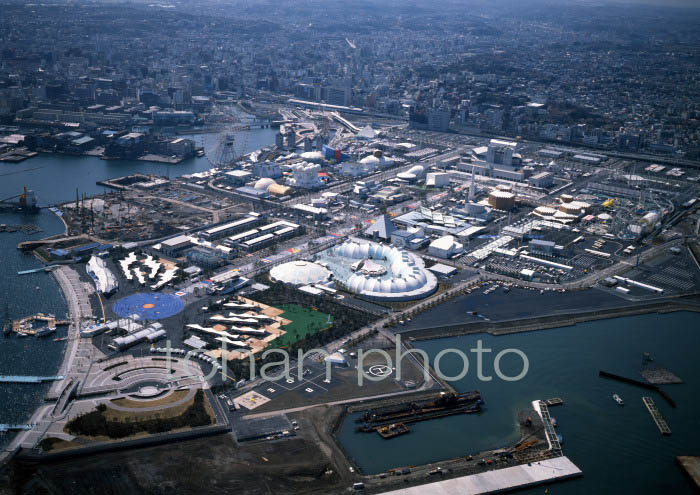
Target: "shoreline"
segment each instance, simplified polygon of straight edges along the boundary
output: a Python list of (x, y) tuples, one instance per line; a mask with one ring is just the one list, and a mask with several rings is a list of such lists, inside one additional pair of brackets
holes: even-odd
[(496, 336), (544, 330), (561, 327), (565, 327), (597, 320), (610, 319), (653, 313), (662, 314), (683, 311), (700, 312), (700, 301), (689, 301), (662, 300), (655, 302), (642, 303), (632, 306), (624, 306), (602, 310), (596, 310), (584, 312), (570, 311), (562, 314), (522, 319), (517, 318), (495, 322), (472, 322), (404, 330), (396, 333), (406, 337), (407, 342), (454, 337), (484, 333)]
[[(71, 322), (68, 328), (67, 342), (62, 362), (58, 369), (57, 373), (66, 377), (74, 359), (80, 339), (80, 323), (82, 316), (78, 299), (78, 295), (74, 292), (71, 284), (64, 271), (73, 269), (67, 266), (62, 266), (50, 272), (59, 285), (61, 292), (68, 307), (68, 317)], [(49, 390), (46, 395), (46, 399), (60, 393), (60, 388), (64, 381), (53, 382)]]
[[(62, 375), (67, 378), (67, 372), (70, 368), (77, 351), (80, 340), (79, 331), (80, 312), (77, 297), (71, 297), (70, 283), (63, 272), (68, 267), (61, 267), (51, 272), (59, 287), (61, 293), (67, 305), (69, 318), (71, 322), (68, 329), (68, 337), (62, 360), (56, 371), (56, 375)], [(44, 395), (43, 401), (29, 414), (27, 424), (36, 424), (32, 430), (19, 432), (16, 435), (0, 453), (0, 465), (10, 461), (16, 453), (20, 451), (26, 438), (32, 434), (41, 433), (41, 420), (52, 407), (45, 402), (59, 395), (62, 386), (65, 382), (65, 377), (64, 380), (53, 382)]]

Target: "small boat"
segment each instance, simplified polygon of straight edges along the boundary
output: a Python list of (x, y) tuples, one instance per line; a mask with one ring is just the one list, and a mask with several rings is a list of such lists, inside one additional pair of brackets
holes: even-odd
[(54, 339), (55, 342), (59, 342), (66, 341), (67, 339), (67, 337), (63, 336), (65, 337), (59, 337)]
[(409, 433), (409, 428), (405, 424), (401, 423), (397, 423), (377, 428), (376, 430), (382, 438), (386, 439), (390, 439), (403, 434)]
[(621, 397), (617, 394), (615, 394), (611, 397), (621, 406), (624, 406), (624, 402)]
[(37, 337), (43, 337), (53, 333), (56, 331), (56, 327), (45, 327), (45, 328), (38, 330), (35, 335)]
[(558, 433), (557, 436), (558, 441), (561, 446), (564, 442), (564, 440), (563, 435), (562, 435)]
[(551, 416), (551, 420), (552, 426), (557, 427), (558, 425), (556, 418), (552, 417)]

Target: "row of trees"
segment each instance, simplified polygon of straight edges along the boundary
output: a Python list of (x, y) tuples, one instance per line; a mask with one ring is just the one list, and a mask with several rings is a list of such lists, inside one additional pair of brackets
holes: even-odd
[(181, 415), (170, 418), (157, 418), (141, 421), (121, 421), (109, 420), (105, 415), (108, 407), (104, 404), (97, 405), (96, 410), (80, 415), (68, 422), (66, 428), (68, 432), (74, 435), (90, 436), (94, 437), (105, 435), (111, 438), (124, 438), (142, 432), (153, 434), (165, 432), (180, 428), (206, 426), (211, 424), (211, 418), (206, 410), (203, 390), (198, 390), (194, 398), (193, 404), (186, 409)]

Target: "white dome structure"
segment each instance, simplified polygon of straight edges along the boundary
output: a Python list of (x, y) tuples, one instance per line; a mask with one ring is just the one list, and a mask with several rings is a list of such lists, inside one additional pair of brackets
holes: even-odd
[(267, 191), (271, 185), (276, 184), (274, 180), (270, 178), (262, 178), (255, 182), (254, 189), (258, 190)]
[(412, 167), (407, 171), (397, 174), (397, 177), (403, 180), (410, 181), (414, 181), (422, 177), (425, 173), (425, 168), (420, 165), (416, 165)]
[(377, 153), (376, 152), (361, 159), (360, 163), (366, 166), (370, 166), (374, 168), (385, 168), (393, 165), (394, 161), (385, 157), (381, 152)]
[(284, 263), (273, 268), (270, 272), (270, 277), (273, 281), (285, 283), (297, 286), (302, 285), (325, 283), (329, 281), (332, 275), (331, 272), (321, 265), (311, 262), (301, 260)]
[[(435, 276), (425, 268), (423, 260), (419, 257), (395, 247), (370, 242), (350, 240), (329, 250), (328, 265), (337, 280), (344, 284), (350, 291), (372, 300), (397, 301), (405, 301), (424, 298), (436, 291), (438, 287), (438, 282)], [(357, 260), (371, 260), (372, 270), (358, 270), (354, 272), (348, 267), (363, 267)], [(375, 269), (378, 264), (384, 265), (386, 271)]]
[(307, 151), (309, 152), (304, 152), (300, 154), (300, 158), (308, 162), (315, 163), (321, 163), (325, 160), (322, 152), (318, 151)]

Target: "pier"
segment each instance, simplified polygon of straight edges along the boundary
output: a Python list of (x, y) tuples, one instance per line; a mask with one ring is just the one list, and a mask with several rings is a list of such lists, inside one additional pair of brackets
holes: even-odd
[(643, 397), (642, 399), (647, 409), (651, 415), (656, 424), (660, 431), (664, 435), (671, 435), (671, 430), (663, 417), (660, 412), (657, 408), (652, 398), (648, 397)]
[(693, 484), (695, 486), (696, 490), (700, 491), (700, 457), (694, 456), (677, 456), (676, 459), (677, 464), (680, 466), (688, 478)]
[[(551, 416), (548, 407), (544, 401), (539, 401), (539, 413), (543, 422), (545, 433), (550, 446), (551, 451), (556, 455), (562, 456), (562, 450), (560, 442), (553, 425)], [(537, 407), (535, 407), (536, 411)]]
[(11, 431), (28, 431), (33, 429), (35, 425), (31, 424), (0, 424), (0, 433)]
[(62, 320), (56, 319), (56, 317), (52, 315), (45, 315), (39, 312), (38, 314), (29, 316), (12, 322), (12, 331), (19, 334), (30, 335), (38, 335), (43, 329), (39, 329), (33, 328), (33, 322), (41, 322), (45, 323), (47, 328), (54, 329), (58, 326), (63, 326), (71, 324), (69, 320)]
[(383, 495), (427, 495), (450, 494), (468, 494), (472, 495), (497, 493), (534, 486), (555, 481), (581, 476), (583, 472), (565, 456), (554, 458), (507, 468), (488, 471), (481, 473), (397, 490), (383, 493)]
[(24, 383), (29, 384), (40, 383), (48, 381), (59, 381), (64, 379), (64, 376), (60, 375), (54, 376), (26, 376), (0, 375), (0, 383)]
[(643, 382), (611, 373), (600, 370), (599, 374), (600, 376), (617, 380), (622, 382), (627, 383), (641, 387), (658, 392), (671, 406), (675, 408), (676, 404), (674, 400), (664, 391), (656, 385), (651, 384)]
[(23, 275), (41, 272), (49, 272), (58, 266), (59, 265), (47, 265), (49, 266), (39, 267), (39, 268), (20, 271), (17, 272), (18, 275)]

